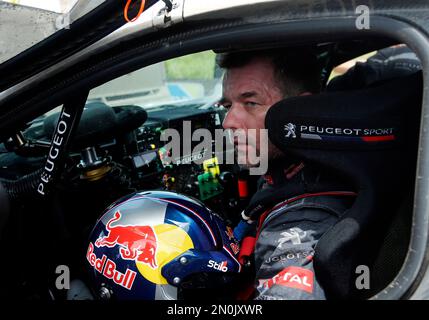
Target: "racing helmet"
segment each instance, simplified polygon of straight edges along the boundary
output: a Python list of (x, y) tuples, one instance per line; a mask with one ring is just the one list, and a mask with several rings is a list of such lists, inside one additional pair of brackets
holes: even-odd
[(241, 266), (237, 259), (239, 244), (233, 235), (231, 228), (227, 227), (222, 218), (199, 201), (177, 193), (162, 191), (146, 191), (131, 194), (110, 205), (98, 220), (90, 235), (86, 256), (86, 260), (89, 270), (90, 286), (95, 296), (104, 299), (176, 300), (191, 297), (190, 292), (198, 292), (201, 298), (201, 289), (212, 289), (208, 292), (223, 292), (222, 287), (231, 291), (231, 285), (241, 270)]

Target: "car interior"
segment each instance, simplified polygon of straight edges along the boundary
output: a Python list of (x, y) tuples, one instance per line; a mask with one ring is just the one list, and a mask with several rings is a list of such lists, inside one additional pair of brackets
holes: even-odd
[[(1, 264), (0, 269), (6, 275), (0, 293), (1, 298), (65, 300), (67, 294), (55, 288), (55, 266), (69, 265), (74, 278), (86, 280), (85, 255), (89, 233), (105, 208), (118, 199), (133, 192), (145, 190), (169, 190), (197, 198), (232, 226), (238, 223), (240, 214), (256, 191), (259, 177), (250, 175), (241, 166), (225, 164), (220, 160), (234, 150), (226, 148), (220, 153), (213, 151), (185, 155), (169, 163), (162, 160), (166, 153), (161, 135), (168, 127), (183, 131), (184, 122), (190, 121), (192, 132), (200, 128), (221, 129), (226, 110), (218, 104), (222, 91), (222, 71), (216, 65), (216, 53), (284, 47), (304, 47), (316, 54), (320, 63), (321, 95), (291, 102), (291, 114), (280, 112), (268, 120), (271, 139), (287, 150), (336, 172), (340, 172), (352, 181), (360, 195), (350, 211), (325, 235), (316, 248), (316, 273), (327, 292), (328, 299), (370, 299), (390, 285), (403, 267), (408, 253), (413, 224), (413, 213), (423, 81), (420, 64), (389, 75), (368, 67), (368, 59), (382, 49), (398, 46), (398, 40), (387, 37), (364, 37), (296, 42), (263, 41), (241, 44), (184, 45), (183, 51), (166, 52), (156, 57), (148, 55), (137, 57), (136, 53), (127, 53), (126, 64), (118, 65), (106, 76), (96, 70), (92, 72), (93, 80), (79, 78), (71, 93), (66, 91), (51, 97), (47, 89), (45, 101), (31, 106), (19, 125), (11, 125), (0, 135), (0, 180), (3, 186), (0, 197), (9, 198), (10, 207), (1, 209), (0, 244), (3, 254), (13, 264)], [(306, 106), (305, 116), (323, 120), (325, 106), (330, 117), (339, 121), (345, 117), (363, 126), (379, 122), (387, 125), (390, 116), (403, 131), (398, 145), (392, 148), (384, 145), (366, 149), (352, 143), (333, 144), (326, 147), (314, 143), (305, 147), (284, 145), (279, 126), (296, 112), (302, 112), (302, 105)], [(42, 200), (35, 194), (63, 108), (75, 111), (78, 121), (54, 181), (49, 186), (49, 196)], [(356, 267), (363, 264), (371, 269), (371, 288), (366, 290), (355, 289)], [(352, 66), (341, 71), (338, 67), (350, 61)], [(194, 164), (193, 160), (205, 158), (204, 164)], [(66, 80), (58, 86), (68, 87)], [(72, 78), (73, 74), (70, 70), (65, 73)], [(365, 55), (364, 60), (355, 60)]]

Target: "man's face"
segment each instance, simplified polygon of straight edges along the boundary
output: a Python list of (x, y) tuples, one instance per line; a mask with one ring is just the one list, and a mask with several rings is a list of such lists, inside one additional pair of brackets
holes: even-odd
[[(245, 163), (250, 166), (255, 163), (253, 159), (249, 159), (249, 155), (259, 155), (261, 150), (259, 130), (264, 129), (265, 116), (269, 108), (274, 104), (284, 98), (275, 80), (274, 73), (274, 69), (271, 63), (268, 59), (260, 58), (255, 58), (248, 64), (242, 67), (228, 69), (223, 80), (223, 97), (220, 103), (228, 109), (228, 111), (223, 123), (224, 129), (230, 129), (234, 132), (240, 129), (247, 133), (249, 129), (256, 129), (256, 139), (249, 138), (247, 143), (240, 143), (239, 139), (235, 139), (234, 144), (239, 155), (246, 155)], [(268, 150), (268, 158), (271, 158), (279, 152), (270, 142)]]

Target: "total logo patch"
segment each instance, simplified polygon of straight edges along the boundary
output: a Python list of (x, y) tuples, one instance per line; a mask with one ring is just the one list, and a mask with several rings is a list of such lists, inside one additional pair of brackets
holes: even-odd
[(311, 293), (313, 292), (314, 280), (314, 273), (310, 270), (304, 268), (291, 266), (286, 268), (272, 278), (259, 280), (258, 288), (264, 288), (268, 289), (276, 285), (280, 285), (301, 290)]
[(223, 261), (220, 263), (218, 263), (212, 260), (209, 260), (207, 267), (212, 268), (219, 271), (224, 272), (228, 272), (227, 261)]

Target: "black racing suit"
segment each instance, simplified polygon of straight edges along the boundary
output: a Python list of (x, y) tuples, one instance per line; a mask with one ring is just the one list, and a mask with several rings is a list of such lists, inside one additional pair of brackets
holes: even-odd
[[(312, 196), (305, 197), (287, 204), (277, 201), (277, 206), (273, 206), (265, 212), (263, 222), (257, 226), (254, 253), (255, 279), (255, 299), (266, 300), (317, 300), (326, 299), (325, 292), (318, 282), (313, 263), (313, 258), (319, 240), (326, 231), (333, 226), (351, 205), (354, 199), (351, 193), (344, 195), (337, 195)], [(284, 190), (284, 200), (292, 197), (291, 192), (295, 193), (294, 196), (312, 193), (317, 183), (317, 191), (348, 191), (344, 183), (332, 182), (330, 178), (326, 179), (320, 173), (304, 168), (292, 178), (285, 178), (283, 165), (280, 171), (278, 167), (268, 175), (270, 183), (264, 182), (254, 197), (258, 201), (263, 193), (269, 197), (270, 190)]]
[(313, 258), (318, 241), (325, 232), (336, 223), (349, 205), (349, 199), (344, 197), (319, 196), (305, 198), (271, 211), (261, 225), (255, 248), (255, 258), (257, 299), (271, 299), (316, 300), (326, 299), (325, 294), (316, 277), (313, 262)]

